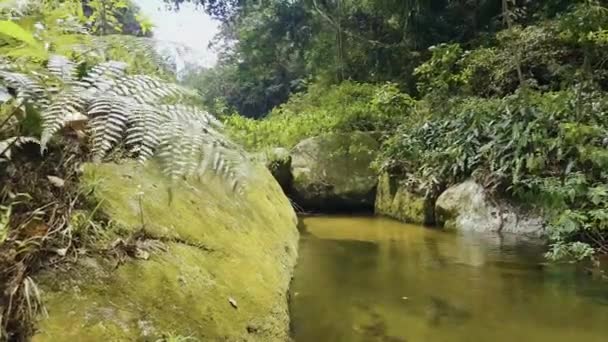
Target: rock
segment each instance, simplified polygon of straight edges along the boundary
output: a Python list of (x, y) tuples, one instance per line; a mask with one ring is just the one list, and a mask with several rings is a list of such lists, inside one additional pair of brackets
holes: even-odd
[(292, 199), (299, 205), (306, 209), (327, 211), (338, 210), (350, 210), (373, 209), (377, 182), (377, 177), (371, 165), (379, 148), (379, 143), (370, 134), (358, 132), (350, 133), (332, 133), (304, 140), (294, 147), (292, 151), (292, 162), (293, 188), (291, 194)]
[[(289, 202), (276, 182), (263, 166), (255, 165), (250, 173), (249, 185), (242, 195), (233, 192), (216, 177), (195, 181), (171, 183), (153, 163), (142, 166), (132, 163), (87, 165), (81, 178), (85, 185), (94, 186), (92, 202), (100, 203), (99, 213), (111, 220), (99, 242), (106, 247), (119, 238), (127, 241), (139, 236), (138, 246), (149, 252), (148, 258), (127, 257), (118, 267), (116, 259), (103, 257), (112, 253), (89, 253), (89, 258), (81, 257), (75, 266), (44, 271), (36, 279), (44, 294), (44, 301), (50, 317), (40, 321), (34, 341), (114, 341), (159, 340), (166, 334), (189, 336), (201, 341), (286, 341), (290, 338), (287, 293), (297, 255), (297, 218)], [(238, 298), (238, 313), (233, 306), (226, 298)], [(252, 324), (258, 327), (253, 333), (248, 328)]]
[(256, 155), (255, 158), (266, 166), (273, 176), (277, 181), (285, 193), (289, 193), (292, 187), (293, 177), (291, 172), (292, 158), (288, 149), (282, 148), (274, 148), (267, 151), (262, 152)]
[(470, 180), (447, 189), (437, 200), (435, 210), (437, 223), (448, 229), (454, 229), (466, 231), (495, 232), (510, 233), (533, 237), (543, 237), (546, 233), (544, 219), (538, 215), (514, 207), (502, 199), (492, 200), (486, 193), (484, 187), (472, 180)]
[(383, 173), (379, 178), (377, 194), (375, 204), (375, 210), (376, 214), (383, 215), (394, 218), (407, 223), (424, 224), (434, 224), (434, 203), (432, 199), (428, 198), (424, 195), (408, 188), (405, 184), (401, 184), (387, 173)]

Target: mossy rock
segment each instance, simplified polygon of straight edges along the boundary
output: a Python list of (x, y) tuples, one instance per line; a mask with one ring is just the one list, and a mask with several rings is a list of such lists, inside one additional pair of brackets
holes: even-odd
[(210, 178), (200, 182), (176, 182), (171, 185), (153, 164), (144, 167), (129, 163), (122, 165), (107, 164), (86, 166), (83, 182), (92, 188), (95, 199), (100, 203), (100, 210), (122, 229), (121, 233), (142, 236), (151, 243), (162, 242), (166, 247), (152, 252), (148, 261), (129, 258), (118, 267), (114, 258), (93, 257), (83, 258), (70, 269), (60, 272), (46, 271), (38, 277), (49, 314), (49, 318), (41, 320), (35, 341), (154, 341), (166, 334), (191, 336), (201, 341), (287, 341), (289, 334), (289, 320), (286, 296), (297, 254), (297, 219), (287, 199), (276, 182), (263, 166), (255, 166), (245, 195), (234, 194), (219, 180)]
[(403, 184), (400, 184), (398, 180), (392, 177), (388, 173), (384, 173), (379, 177), (377, 194), (375, 204), (375, 210), (376, 214), (382, 215), (394, 218), (407, 223), (426, 224), (434, 224), (434, 205), (433, 201), (425, 196), (410, 189)]
[(307, 209), (327, 211), (346, 209), (373, 209), (377, 182), (377, 177), (375, 172), (371, 167), (380, 146), (378, 142), (372, 135), (361, 132), (353, 132), (349, 133), (337, 133), (327, 134), (304, 140), (294, 147), (292, 151), (292, 165), (293, 185), (292, 198), (301, 206)]

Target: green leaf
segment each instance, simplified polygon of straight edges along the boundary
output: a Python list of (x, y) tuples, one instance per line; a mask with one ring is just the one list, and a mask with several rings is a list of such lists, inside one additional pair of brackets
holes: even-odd
[(25, 43), (31, 46), (42, 47), (32, 34), (32, 33), (24, 29), (20, 26), (12, 21), (0, 20), (0, 35), (8, 36), (9, 37)]

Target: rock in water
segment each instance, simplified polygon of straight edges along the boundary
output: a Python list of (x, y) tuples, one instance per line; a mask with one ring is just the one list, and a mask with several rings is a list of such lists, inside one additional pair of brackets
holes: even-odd
[(485, 191), (484, 187), (471, 179), (450, 188), (440, 195), (436, 202), (435, 210), (437, 223), (446, 228), (466, 231), (495, 232), (511, 233), (531, 237), (545, 237), (545, 223), (542, 217), (513, 206), (501, 199), (492, 199)]
[(379, 143), (371, 134), (360, 132), (350, 133), (332, 133), (304, 140), (294, 147), (292, 151), (292, 163), (293, 187), (291, 195), (297, 204), (306, 209), (327, 211), (338, 210), (373, 210), (377, 181), (377, 177), (371, 166), (379, 147)]
[(375, 213), (381, 215), (391, 217), (407, 223), (426, 224), (434, 224), (434, 201), (426, 197), (423, 189), (416, 191), (409, 188), (404, 184), (399, 183), (399, 180), (392, 177), (387, 173), (383, 173), (379, 178), (377, 194), (375, 202)]

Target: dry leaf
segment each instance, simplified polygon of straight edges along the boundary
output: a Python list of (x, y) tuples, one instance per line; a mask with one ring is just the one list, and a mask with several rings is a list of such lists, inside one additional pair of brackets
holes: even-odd
[(229, 298), (228, 300), (231, 306), (235, 308), (236, 310), (238, 307), (236, 300), (232, 298)]
[(52, 185), (58, 188), (60, 188), (64, 187), (65, 183), (65, 181), (59, 177), (48, 175), (47, 178)]

